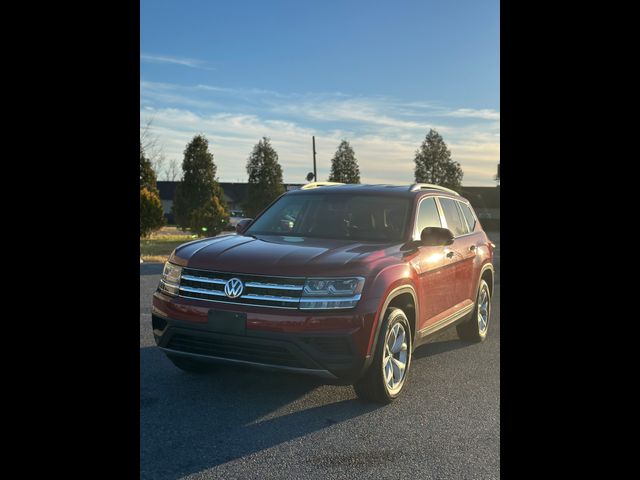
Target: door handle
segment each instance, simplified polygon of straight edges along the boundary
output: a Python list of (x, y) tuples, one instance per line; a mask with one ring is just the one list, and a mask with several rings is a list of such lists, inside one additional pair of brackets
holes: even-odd
[(452, 258), (454, 256), (455, 252), (453, 251), (449, 251), (446, 255), (447, 258)]
[(472, 253), (476, 253), (477, 248), (476, 245), (472, 245), (469, 247), (469, 251), (474, 252)]

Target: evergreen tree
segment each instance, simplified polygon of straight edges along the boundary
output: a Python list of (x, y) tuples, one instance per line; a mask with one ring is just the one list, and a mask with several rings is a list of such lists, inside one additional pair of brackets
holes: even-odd
[(346, 140), (342, 140), (332, 160), (331, 172), (329, 177), (329, 181), (334, 182), (340, 182), (350, 184), (356, 184), (360, 183), (360, 174), (358, 165), (354, 150)]
[(140, 188), (146, 188), (150, 191), (157, 193), (157, 181), (156, 174), (153, 169), (151, 161), (145, 157), (144, 151), (141, 142), (140, 144)]
[(216, 166), (213, 160), (213, 154), (209, 152), (207, 139), (202, 135), (196, 135), (186, 147), (182, 164), (183, 174), (182, 181), (177, 185), (173, 207), (173, 214), (179, 228), (188, 229), (201, 236), (216, 236), (228, 223), (229, 212), (221, 190), (216, 178)]
[(165, 223), (162, 206), (156, 181), (156, 175), (151, 163), (145, 156), (141, 143), (140, 146), (140, 236), (148, 237), (152, 232), (161, 228)]
[(459, 189), (463, 178), (463, 172), (459, 163), (451, 159), (451, 153), (443, 139), (434, 129), (431, 129), (415, 155), (415, 181), (418, 183), (430, 183), (453, 189)]
[(146, 187), (142, 187), (140, 190), (140, 237), (147, 237), (153, 232), (161, 228), (165, 223), (161, 201), (158, 194)]
[(244, 205), (244, 210), (246, 215), (253, 218), (276, 198), (280, 195), (285, 192), (282, 169), (278, 162), (278, 155), (271, 145), (270, 141), (267, 137), (263, 137), (254, 147), (246, 166), (248, 177), (248, 185), (247, 200)]

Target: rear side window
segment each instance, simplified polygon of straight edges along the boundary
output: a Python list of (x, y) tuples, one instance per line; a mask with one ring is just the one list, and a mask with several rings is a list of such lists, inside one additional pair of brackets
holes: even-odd
[(441, 227), (441, 223), (439, 213), (434, 198), (426, 198), (420, 203), (417, 221), (417, 234), (419, 236), (423, 229), (429, 227)]
[(467, 226), (464, 220), (461, 216), (460, 210), (456, 207), (456, 201), (446, 198), (439, 198), (448, 228), (453, 232), (454, 236), (459, 236), (468, 233)]
[(470, 231), (474, 231), (475, 230), (476, 220), (470, 208), (467, 204), (460, 202), (459, 201), (459, 205), (467, 222)]

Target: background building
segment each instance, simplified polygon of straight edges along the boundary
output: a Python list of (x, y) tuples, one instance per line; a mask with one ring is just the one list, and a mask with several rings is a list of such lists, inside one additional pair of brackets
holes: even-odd
[[(495, 187), (462, 187), (459, 193), (470, 201), (484, 228), (488, 230), (499, 230), (500, 220), (500, 186)], [(219, 182), (224, 194), (224, 198), (231, 211), (242, 210), (242, 205), (247, 195), (248, 183)], [(171, 213), (176, 187), (179, 182), (175, 181), (158, 181), (157, 183), (164, 214), (167, 219), (168, 224), (175, 224)], [(297, 189), (305, 184), (285, 184), (287, 190)]]
[[(230, 211), (242, 210), (242, 205), (247, 195), (248, 183), (224, 182), (219, 183), (223, 191), (224, 197)], [(171, 211), (175, 195), (176, 188), (179, 182), (177, 181), (157, 181), (157, 185), (160, 195), (164, 214), (167, 219), (168, 224), (174, 224), (174, 219)], [(285, 184), (286, 190), (299, 189), (303, 184)]]

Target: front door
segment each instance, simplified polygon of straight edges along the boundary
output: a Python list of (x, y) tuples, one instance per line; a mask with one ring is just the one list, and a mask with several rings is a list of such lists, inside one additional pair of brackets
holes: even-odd
[[(411, 263), (418, 274), (420, 303), (419, 316), (417, 323), (417, 330), (419, 331), (435, 323), (446, 315), (453, 305), (456, 282), (456, 274), (455, 270), (445, 256), (447, 247), (441, 246), (422, 246)], [(442, 227), (438, 209), (434, 197), (426, 197), (420, 200), (414, 238), (418, 239), (423, 229), (427, 227)]]

